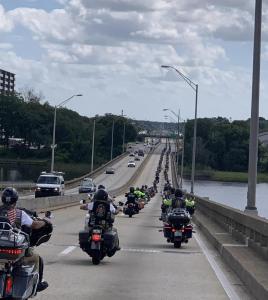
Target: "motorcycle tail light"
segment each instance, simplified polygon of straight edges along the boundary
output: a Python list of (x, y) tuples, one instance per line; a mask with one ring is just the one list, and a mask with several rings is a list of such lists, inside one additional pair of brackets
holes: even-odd
[(92, 237), (92, 241), (97, 242), (99, 242), (101, 240), (101, 236), (98, 234), (93, 234)]
[(6, 280), (6, 284), (5, 291), (7, 295), (11, 295), (12, 293), (12, 291), (13, 281), (11, 276), (8, 276)]
[(172, 228), (172, 232), (176, 232), (176, 229), (174, 228)]
[(0, 254), (7, 254), (14, 255), (18, 255), (22, 254), (23, 250), (21, 249), (14, 249), (4, 248), (0, 248)]

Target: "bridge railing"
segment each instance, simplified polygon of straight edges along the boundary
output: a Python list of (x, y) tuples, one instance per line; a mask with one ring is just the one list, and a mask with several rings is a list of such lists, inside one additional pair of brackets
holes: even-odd
[(256, 251), (266, 259), (268, 260), (268, 220), (257, 216), (250, 215), (244, 212), (230, 207), (225, 205), (221, 204), (196, 196), (195, 195), (196, 200), (197, 210), (210, 219), (211, 219), (216, 223), (225, 228), (235, 239), (244, 243)]
[[(201, 213), (222, 227), (228, 232), (237, 240), (247, 245), (263, 257), (268, 260), (268, 220), (257, 216), (251, 215), (240, 210), (200, 197), (195, 195), (197, 212)], [(172, 156), (172, 178), (174, 186), (177, 187), (179, 178), (176, 174), (176, 167), (175, 158), (176, 157)], [(191, 197), (191, 194), (187, 193), (185, 194)]]

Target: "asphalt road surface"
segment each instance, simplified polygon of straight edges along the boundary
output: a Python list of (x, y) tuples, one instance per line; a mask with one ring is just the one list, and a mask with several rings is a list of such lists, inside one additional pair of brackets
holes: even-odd
[[(78, 231), (83, 228), (85, 212), (79, 210), (79, 207), (73, 207), (60, 210), (54, 212), (54, 218), (55, 229), (51, 240), (37, 249), (45, 261), (45, 278), (50, 284), (48, 289), (38, 295), (36, 299), (70, 299), (119, 300), (154, 299), (158, 300), (181, 299), (209, 299), (213, 300), (234, 299), (251, 299), (241, 283), (236, 277), (222, 262), (216, 253), (197, 230), (196, 237), (190, 240), (189, 244), (184, 244), (181, 249), (174, 249), (172, 244), (168, 244), (159, 230), (162, 224), (159, 220), (161, 200), (159, 194), (139, 213), (131, 219), (123, 215), (117, 216), (115, 226), (118, 230), (122, 249), (111, 258), (104, 258), (100, 265), (94, 266), (91, 261), (90, 257), (81, 250), (78, 245)], [(150, 159), (146, 168), (135, 185), (147, 184), (151, 185), (160, 155), (155, 153)], [(160, 184), (163, 185), (163, 178)]]
[[(125, 157), (119, 161), (114, 164), (113, 167), (115, 170), (115, 174), (105, 174), (105, 171), (94, 179), (94, 181), (96, 185), (103, 184), (108, 189), (115, 189), (121, 186), (128, 181), (137, 169), (141, 163), (147, 155), (146, 153), (144, 157), (140, 157), (141, 161), (135, 161), (136, 165), (136, 167), (135, 168), (129, 167), (127, 165), (130, 160), (134, 160), (134, 157), (128, 157), (130, 156)], [(77, 187), (65, 190), (65, 195), (69, 195), (78, 194), (78, 184)], [(133, 151), (135, 150), (142, 149), (146, 150), (144, 146), (140, 144), (133, 146)], [(22, 196), (19, 198), (24, 199), (33, 199), (35, 194), (31, 194), (29, 195)]]

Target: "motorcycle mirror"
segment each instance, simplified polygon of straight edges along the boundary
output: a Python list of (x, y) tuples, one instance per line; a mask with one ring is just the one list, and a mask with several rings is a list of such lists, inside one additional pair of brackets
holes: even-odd
[(158, 232), (163, 232), (162, 228), (161, 230), (158, 230)]
[(81, 202), (80, 203), (81, 205), (86, 203), (86, 201), (87, 200), (83, 199), (79, 201)]

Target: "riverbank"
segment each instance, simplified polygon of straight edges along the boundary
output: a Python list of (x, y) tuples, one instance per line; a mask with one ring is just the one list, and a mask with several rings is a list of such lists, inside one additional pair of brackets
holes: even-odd
[[(197, 170), (196, 172), (195, 179), (200, 180), (218, 181), (225, 182), (230, 182), (247, 183), (248, 181), (248, 173), (246, 172), (234, 172), (224, 171), (204, 170)], [(268, 183), (268, 173), (259, 173), (257, 179), (258, 183)], [(184, 172), (184, 176), (186, 179), (190, 179), (191, 175), (191, 173), (189, 169)]]

